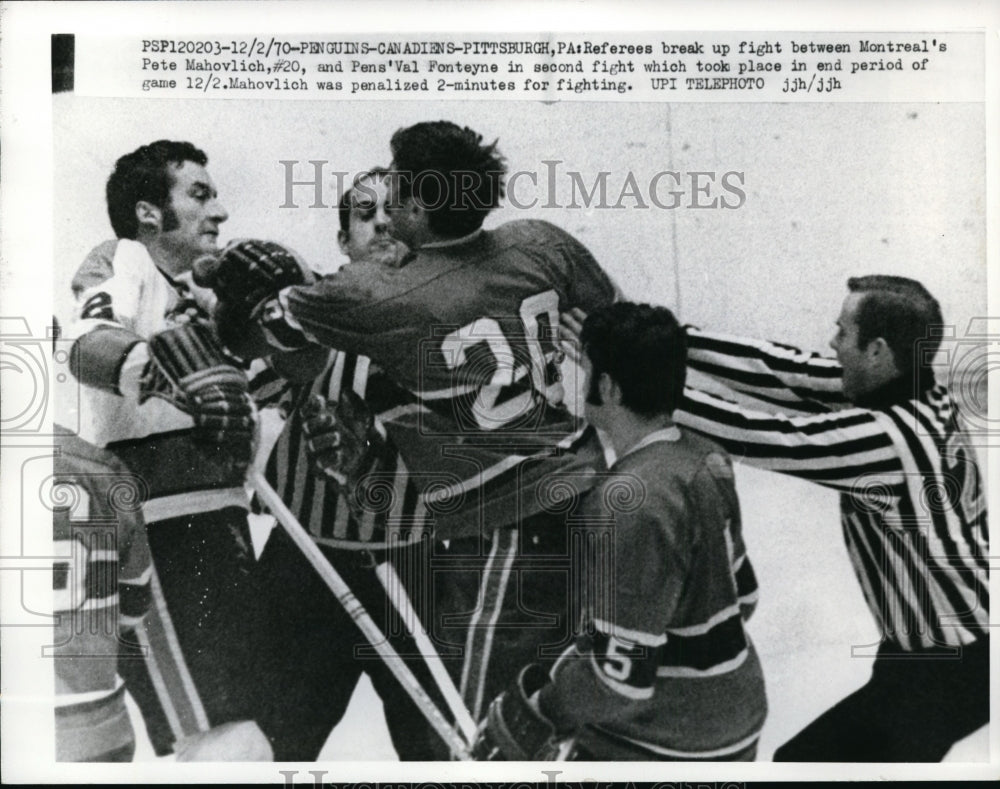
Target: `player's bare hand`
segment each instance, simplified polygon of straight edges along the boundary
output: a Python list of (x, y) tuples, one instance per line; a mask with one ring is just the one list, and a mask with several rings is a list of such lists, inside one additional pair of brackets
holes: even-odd
[(559, 337), (561, 346), (572, 361), (579, 364), (582, 357), (582, 351), (580, 343), (580, 337), (587, 314), (581, 309), (575, 307), (560, 314)]

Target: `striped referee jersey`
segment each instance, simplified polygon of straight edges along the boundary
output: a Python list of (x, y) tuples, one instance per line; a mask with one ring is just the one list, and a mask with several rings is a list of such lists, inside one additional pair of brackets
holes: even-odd
[(346, 387), (365, 398), (370, 382), (377, 395), (384, 389), (397, 390), (383, 381), (380, 373), (373, 371), (368, 357), (331, 350), (329, 361), (323, 371), (311, 384), (292, 386), (282, 391), (273, 386), (278, 380), (272, 370), (263, 370), (252, 378), (250, 388), (258, 403), (273, 405), (280, 398), (280, 408), (288, 414), (282, 431), (268, 458), (265, 474), (268, 481), (300, 522), (318, 543), (347, 550), (376, 549), (390, 547), (389, 529), (393, 534), (391, 545), (419, 541), (426, 525), (427, 515), (423, 500), (414, 488), (405, 464), (391, 441), (384, 444), (376, 464), (380, 470), (377, 480), (367, 479), (367, 495), (360, 511), (352, 513), (338, 487), (314, 470), (308, 455), (299, 408), (311, 394), (316, 394), (335, 402)]
[(688, 366), (724, 384), (737, 398), (746, 395), (775, 409), (775, 414), (748, 408), (688, 386), (675, 420), (714, 439), (735, 457), (756, 466), (810, 480), (839, 491), (844, 539), (866, 600), (886, 640), (898, 645), (904, 653), (968, 644), (988, 634), (988, 540), (985, 495), (975, 454), (962, 427), (958, 408), (945, 387), (933, 383), (914, 397), (912, 382), (902, 378), (866, 396), (863, 404), (849, 405), (843, 397), (839, 362), (783, 345), (688, 329)]

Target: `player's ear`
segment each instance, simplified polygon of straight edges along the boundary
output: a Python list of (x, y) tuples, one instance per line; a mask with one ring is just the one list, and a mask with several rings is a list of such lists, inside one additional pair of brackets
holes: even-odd
[(888, 369), (890, 368), (898, 374), (899, 370), (895, 360), (894, 354), (885, 339), (880, 336), (870, 341), (864, 352), (870, 364), (882, 366)]
[(158, 232), (162, 229), (162, 220), (163, 218), (161, 209), (155, 205), (147, 201), (140, 200), (136, 203), (135, 210), (137, 222), (140, 228), (145, 228), (147, 231)]
[(341, 252), (346, 256), (348, 255), (348, 249), (347, 244), (349, 240), (349, 234), (343, 230), (338, 230), (337, 237), (338, 245)]
[(599, 392), (603, 402), (607, 404), (620, 405), (621, 403), (622, 395), (620, 387), (611, 377), (608, 373), (604, 372), (600, 376), (598, 383)]
[(404, 202), (404, 209), (410, 213), (412, 219), (422, 223), (427, 223), (429, 215), (424, 205), (415, 197), (411, 197)]

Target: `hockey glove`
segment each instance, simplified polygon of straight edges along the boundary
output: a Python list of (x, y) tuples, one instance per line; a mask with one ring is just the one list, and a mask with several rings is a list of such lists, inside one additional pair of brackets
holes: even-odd
[(250, 316), (262, 302), (289, 286), (310, 283), (314, 278), (312, 274), (292, 252), (273, 242), (257, 240), (242, 240), (228, 245), (217, 258), (202, 258), (195, 264), (194, 279), (198, 285), (212, 288), (216, 293), (220, 302), (226, 302), (236, 312)]
[(375, 427), (374, 416), (362, 398), (352, 390), (344, 390), (337, 402), (328, 402), (318, 395), (313, 395), (300, 409), (308, 453), (314, 468), (338, 485), (356, 515), (359, 507), (357, 485), (362, 475), (373, 468), (386, 440)]
[[(278, 347), (285, 349), (299, 347), (307, 342), (297, 331), (291, 330), (291, 338), (284, 336), (290, 332), (283, 327), (283, 312), (276, 298), (279, 292), (287, 286), (312, 283), (316, 278), (294, 253), (273, 242), (252, 240), (242, 240), (231, 242), (219, 256), (199, 259), (194, 266), (194, 279), (197, 284), (214, 289), (218, 300), (213, 314), (221, 342), (235, 355), (245, 360), (268, 356)], [(271, 325), (275, 336), (271, 339), (263, 329), (263, 325)]]
[(559, 746), (554, 727), (536, 708), (528, 699), (550, 681), (548, 673), (541, 665), (532, 663), (522, 669), (514, 684), (491, 703), (472, 749), (473, 759), (481, 761), (505, 761), (554, 760), (559, 753)]
[(143, 378), (139, 399), (140, 403), (151, 396), (162, 396), (193, 417), (195, 425), (195, 439), (209, 443), (226, 445), (230, 449), (235, 465), (246, 468), (252, 459), (255, 430), (254, 410), (245, 374), (227, 361), (222, 349), (208, 325), (201, 323), (187, 323), (156, 334), (149, 341), (150, 360)]

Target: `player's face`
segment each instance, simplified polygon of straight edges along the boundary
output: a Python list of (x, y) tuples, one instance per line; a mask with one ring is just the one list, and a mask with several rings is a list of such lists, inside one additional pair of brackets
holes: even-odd
[(858, 348), (859, 331), (856, 317), (857, 309), (863, 295), (858, 293), (849, 293), (844, 302), (841, 313), (837, 321), (837, 331), (830, 343), (843, 369), (843, 391), (848, 400), (852, 400), (868, 391), (872, 388), (870, 367), (865, 349)]
[(187, 270), (198, 257), (215, 252), (218, 248), (219, 227), (228, 217), (228, 213), (219, 201), (215, 186), (204, 167), (192, 161), (185, 161), (179, 166), (172, 166), (174, 182), (171, 188), (169, 203), (162, 211), (161, 231), (158, 242), (168, 253), (179, 270)]
[(414, 202), (412, 197), (403, 199), (400, 193), (400, 180), (398, 176), (391, 172), (387, 180), (386, 214), (388, 219), (388, 230), (391, 236), (411, 249), (417, 247), (422, 228), (414, 211)]
[(361, 180), (352, 190), (350, 195), (351, 207), (347, 234), (340, 233), (338, 237), (342, 252), (353, 262), (368, 262), (394, 267), (398, 266), (406, 252), (406, 246), (389, 235), (389, 218), (386, 212), (387, 185), (382, 178)]

